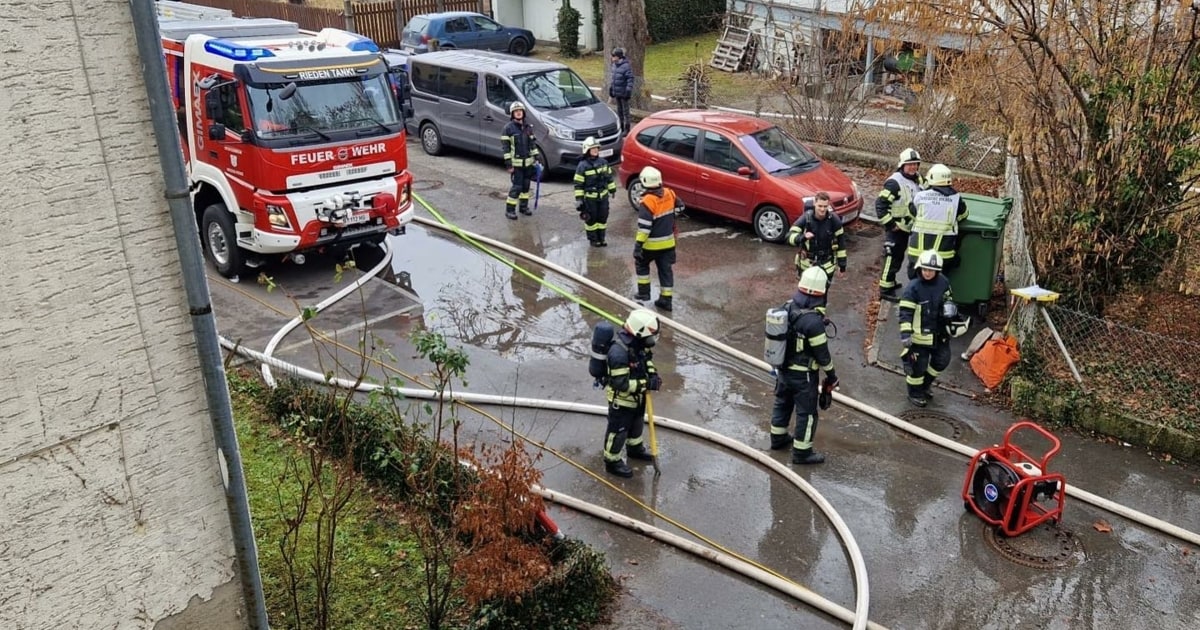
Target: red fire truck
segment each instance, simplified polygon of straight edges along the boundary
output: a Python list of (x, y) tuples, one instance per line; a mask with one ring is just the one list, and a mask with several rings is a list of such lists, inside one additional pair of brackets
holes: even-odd
[(328, 28), (317, 32), (303, 31), (294, 22), (265, 18), (235, 18), (230, 11), (176, 2), (156, 2), (170, 87), (178, 115), (194, 210), (205, 253), (221, 274), (230, 277), (280, 258), (303, 264), (306, 253), (350, 248), (363, 243), (381, 243), (388, 233), (401, 234), (413, 216), (404, 122), (386, 62), (375, 43), (359, 34)]

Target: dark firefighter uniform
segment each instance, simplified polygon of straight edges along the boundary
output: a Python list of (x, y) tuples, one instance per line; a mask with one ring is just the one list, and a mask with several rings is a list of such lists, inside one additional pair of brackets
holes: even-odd
[(654, 301), (654, 305), (667, 311), (672, 311), (673, 285), (673, 265), (676, 261), (676, 213), (685, 207), (672, 190), (664, 186), (647, 189), (638, 205), (638, 223), (634, 252), (637, 292), (635, 299), (645, 301), (650, 300), (650, 262), (656, 265), (660, 286), (660, 297)]
[(652, 387), (651, 380), (658, 377), (652, 359), (652, 350), (644, 346), (640, 340), (625, 330), (616, 332), (616, 341), (610, 346), (607, 358), (606, 396), (608, 404), (608, 416), (603, 455), (608, 471), (627, 477), (630, 473), (623, 461), (623, 449), (631, 459), (650, 460), (652, 456), (645, 446), (643, 439), (646, 393)]
[(577, 166), (574, 178), (574, 193), (577, 206), (580, 210), (580, 217), (583, 219), (588, 240), (593, 246), (606, 246), (606, 232), (609, 213), (609, 198), (616, 194), (616, 185), (611, 168), (605, 159), (600, 157), (591, 157), (585, 154)]
[[(821, 463), (825, 457), (813, 452), (813, 442), (818, 421), (819, 371), (825, 370), (827, 383), (837, 382), (825, 327), (825, 298), (796, 291), (789, 309), (789, 343), (783, 366), (776, 373), (775, 395), (771, 424), (771, 448), (775, 450), (786, 448), (790, 444), (793, 450), (793, 464)], [(788, 436), (793, 410), (796, 416), (796, 428), (794, 436)]]
[(941, 320), (944, 304), (952, 299), (950, 283), (944, 274), (940, 272), (931, 280), (926, 280), (918, 274), (918, 279), (906, 284), (898, 306), (901, 343), (910, 342), (902, 351), (901, 357), (906, 377), (908, 395), (911, 401), (922, 406), (928, 399), (931, 386), (935, 378), (950, 365), (951, 355), (949, 337)]
[(958, 266), (959, 260), (957, 254), (959, 224), (967, 218), (968, 210), (965, 202), (957, 191), (951, 186), (935, 186), (919, 192), (914, 196), (911, 207), (913, 218), (912, 231), (909, 237), (907, 252), (909, 269), (908, 274), (910, 279), (917, 278), (916, 259), (923, 252), (932, 250), (937, 252), (943, 259), (943, 271), (951, 270)]
[(531, 184), (536, 176), (536, 167), (539, 151), (535, 143), (533, 127), (524, 120), (511, 119), (505, 127), (501, 139), (506, 168), (511, 168), (511, 184), (506, 201), (506, 214), (509, 219), (516, 219), (518, 208), (521, 214), (532, 215), (529, 205)]
[[(836, 268), (845, 273), (847, 264), (847, 252), (844, 242), (844, 231), (841, 218), (831, 209), (827, 210), (824, 219), (817, 219), (815, 209), (807, 203), (805, 211), (791, 227), (786, 237), (787, 244), (800, 248), (795, 257), (795, 263), (798, 276), (815, 264), (821, 267), (831, 281)], [(810, 239), (805, 238), (805, 232), (811, 232), (814, 236)]]
[(910, 177), (902, 172), (904, 164), (885, 181), (875, 203), (876, 214), (885, 231), (882, 271), (879, 283), (881, 295), (895, 300), (896, 276), (904, 261), (913, 221), (911, 206), (912, 201), (923, 185), (923, 179), (918, 172)]

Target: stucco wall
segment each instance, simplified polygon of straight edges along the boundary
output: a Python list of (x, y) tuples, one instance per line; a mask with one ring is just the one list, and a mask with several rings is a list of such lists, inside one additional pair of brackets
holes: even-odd
[(243, 628), (231, 533), (180, 274), (126, 0), (0, 0), (0, 129), (4, 129), (0, 192), (7, 205), (0, 213), (0, 361), (6, 374), (0, 392), (0, 629), (184, 628), (187, 618), (205, 618), (205, 628)]

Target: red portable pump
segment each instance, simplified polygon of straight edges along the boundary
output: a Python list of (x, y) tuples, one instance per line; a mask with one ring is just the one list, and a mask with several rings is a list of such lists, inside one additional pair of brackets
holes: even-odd
[[(1030, 421), (1020, 421), (1011, 426), (1005, 433), (1002, 444), (981, 450), (971, 459), (962, 492), (965, 509), (973, 512), (986, 523), (996, 527), (1004, 536), (1015, 537), (1050, 519), (1057, 523), (1061, 520), (1066, 488), (1065, 478), (1060, 474), (1047, 472), (1049, 461), (1061, 448), (1061, 442), (1045, 429)], [(1032, 457), (1011, 442), (1018, 431), (1038, 433), (1050, 443), (1050, 447), (1039, 460)]]

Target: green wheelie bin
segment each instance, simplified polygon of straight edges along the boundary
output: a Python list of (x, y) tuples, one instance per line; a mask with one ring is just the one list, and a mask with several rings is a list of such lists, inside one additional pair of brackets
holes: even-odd
[(969, 214), (967, 219), (959, 225), (959, 266), (948, 273), (955, 302), (972, 314), (982, 317), (986, 315), (994, 284), (998, 278), (1003, 248), (1003, 234), (1012, 205), (1012, 198), (999, 198), (963, 193), (962, 197), (967, 206)]

